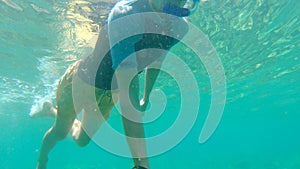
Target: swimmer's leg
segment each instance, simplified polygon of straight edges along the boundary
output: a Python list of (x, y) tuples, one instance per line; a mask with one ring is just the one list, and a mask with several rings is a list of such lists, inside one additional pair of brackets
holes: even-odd
[[(77, 115), (74, 108), (72, 86), (73, 76), (77, 69), (79, 62), (76, 62), (70, 66), (63, 76), (59, 82), (56, 95), (57, 108), (56, 119), (54, 125), (46, 133), (43, 139), (42, 148), (41, 146), (37, 167), (36, 169), (46, 169), (47, 167), (48, 156), (49, 152), (53, 149), (57, 142), (63, 139), (67, 136), (71, 129), (75, 119)], [(53, 107), (51, 104), (46, 103), (45, 106), (45, 110), (50, 110), (46, 108)], [(50, 111), (54, 111), (52, 108)]]
[[(98, 115), (91, 115), (95, 113), (94, 112), (90, 110), (83, 112), (83, 117), (82, 122), (81, 122), (77, 120), (76, 123), (74, 121), (72, 136), (73, 136), (73, 140), (75, 141), (78, 146), (82, 147), (86, 146), (97, 131), (101, 125), (106, 119), (102, 119), (96, 110), (97, 114)], [(74, 127), (75, 125), (76, 127), (75, 129)]]
[[(57, 100), (57, 108), (56, 119), (54, 125), (45, 133), (40, 151), (40, 155), (39, 155), (37, 167), (36, 169), (46, 169), (47, 167), (48, 156), (49, 152), (53, 149), (57, 142), (65, 138), (68, 134), (71, 128), (76, 117), (76, 113), (74, 109), (72, 94), (72, 83), (67, 83), (71, 81), (72, 80), (67, 78), (73, 76), (67, 76), (70, 74), (65, 74), (62, 79), (59, 83), (57, 91), (56, 102)], [(49, 108), (50, 104), (46, 103), (44, 108)]]
[[(73, 138), (77, 145), (82, 146), (80, 147), (86, 146), (97, 131), (103, 122), (105, 122), (109, 117), (111, 111), (114, 105), (114, 100), (116, 101), (117, 99), (117, 95), (114, 95), (115, 99), (112, 99), (112, 96), (111, 91), (100, 92), (103, 94), (97, 96), (99, 110), (100, 110), (101, 114), (94, 108), (88, 107), (84, 108), (82, 119), (82, 122), (75, 120), (73, 127), (73, 132), (72, 134)], [(76, 129), (74, 129), (74, 126), (76, 126)], [(102, 90), (100, 89), (95, 89), (98, 90)]]
[[(66, 113), (63, 117), (59, 115), (60, 111), (59, 113), (60, 110), (58, 110), (58, 115), (56, 119), (55, 123), (46, 133), (43, 139), (42, 147), (41, 148), (39, 157), (38, 162), (38, 164), (36, 169), (46, 169), (46, 165), (48, 160), (48, 155), (50, 151), (51, 151), (58, 141), (59, 141), (63, 139), (67, 136), (69, 132), (72, 127), (75, 118), (76, 116), (76, 114), (73, 110), (73, 113)], [(69, 111), (65, 109), (64, 109), (64, 111)]]

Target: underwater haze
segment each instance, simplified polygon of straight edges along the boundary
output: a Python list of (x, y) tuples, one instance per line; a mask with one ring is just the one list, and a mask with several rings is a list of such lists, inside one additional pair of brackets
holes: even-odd
[[(193, 52), (180, 43), (171, 50), (182, 59), (190, 67), (197, 81), (201, 101), (197, 118), (191, 130), (185, 138), (171, 150), (149, 159), (152, 169), (183, 169), (187, 168), (204, 169), (300, 169), (300, 32), (300, 0), (210, 0), (199, 7), (195, 14), (189, 17), (189, 21), (202, 31), (208, 38), (218, 54), (225, 71), (227, 86), (227, 97), (223, 116), (218, 127), (212, 136), (203, 144), (198, 143), (198, 138), (209, 110), (211, 95), (210, 79), (202, 62), (195, 57)], [(28, 114), (33, 106), (48, 98), (55, 102), (56, 83), (71, 63), (90, 54), (100, 29), (105, 23), (108, 13), (117, 0), (1, 0), (0, 6), (0, 169), (35, 169), (42, 139), (44, 134), (55, 121), (51, 118), (42, 118), (36, 119), (30, 118)], [(94, 142), (83, 148), (78, 147), (72, 140), (71, 136), (60, 142), (49, 155), (48, 169), (128, 169), (133, 167), (132, 159), (113, 154), (101, 148)], [(172, 125), (180, 112), (180, 90), (176, 82), (167, 73), (162, 73), (155, 85), (155, 90), (161, 90), (167, 98), (167, 107), (157, 121), (146, 125), (146, 135), (152, 136), (161, 133)], [(122, 121), (117, 109), (114, 109), (108, 122), (122, 133)], [(99, 133), (101, 137), (101, 128)]]

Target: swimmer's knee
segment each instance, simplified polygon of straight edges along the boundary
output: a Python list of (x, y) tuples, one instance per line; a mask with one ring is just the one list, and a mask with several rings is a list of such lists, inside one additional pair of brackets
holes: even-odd
[(84, 130), (81, 130), (80, 135), (79, 134), (78, 138), (73, 138), (76, 143), (79, 147), (84, 147), (88, 145), (91, 139), (90, 138)]
[(88, 139), (82, 140), (77, 140), (75, 141), (78, 146), (80, 147), (84, 147), (88, 145), (90, 141), (89, 137)]
[(75, 140), (76, 144), (80, 147), (84, 147), (88, 145), (91, 139), (88, 137), (79, 137), (79, 138)]

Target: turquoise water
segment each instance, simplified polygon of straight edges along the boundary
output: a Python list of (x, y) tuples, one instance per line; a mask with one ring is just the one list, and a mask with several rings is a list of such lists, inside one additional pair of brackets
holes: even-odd
[[(296, 0), (259, 0), (255, 1), (239, 0), (212, 0), (199, 8), (200, 9), (189, 19), (208, 36), (219, 55), (225, 70), (227, 81), (227, 101), (222, 120), (214, 135), (204, 144), (198, 144), (198, 137), (207, 114), (210, 102), (210, 89), (209, 78), (201, 62), (192, 57), (183, 57), (195, 74), (201, 94), (201, 99), (199, 115), (194, 126), (191, 131), (183, 141), (171, 150), (161, 155), (150, 158), (151, 168), (160, 169), (182, 168), (225, 169), (300, 169), (300, 119), (299, 108), (300, 96), (300, 2)], [(15, 1), (0, 1), (0, 118), (0, 169), (29, 169), (35, 167), (42, 138), (45, 131), (54, 123), (52, 118), (30, 119), (28, 114), (32, 105), (45, 98), (53, 98), (57, 81), (69, 64), (91, 52), (92, 38), (103, 24), (111, 3), (99, 2), (44, 0)], [(120, 169), (133, 167), (130, 159), (114, 155), (100, 148), (94, 142), (83, 148), (77, 147), (70, 137), (57, 145), (49, 157), (49, 169), (92, 169), (99, 168)], [(166, 111), (156, 124), (146, 126), (146, 131), (149, 135), (161, 132), (168, 128), (178, 113), (178, 106), (180, 102), (178, 86), (168, 75), (162, 74), (154, 88), (163, 90), (168, 99), (168, 105)], [(114, 108), (109, 122), (117, 127), (121, 126), (120, 116)], [(173, 50), (183, 56), (194, 55), (180, 45)]]

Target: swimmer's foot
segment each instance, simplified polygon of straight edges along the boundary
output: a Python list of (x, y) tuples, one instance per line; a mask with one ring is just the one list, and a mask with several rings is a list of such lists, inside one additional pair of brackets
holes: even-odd
[(29, 115), (32, 119), (33, 118), (50, 117), (56, 117), (56, 112), (57, 112), (55, 108), (54, 109), (53, 105), (51, 101), (47, 101), (43, 102), (43, 104), (41, 108), (36, 107), (31, 109), (31, 113), (30, 111)]

